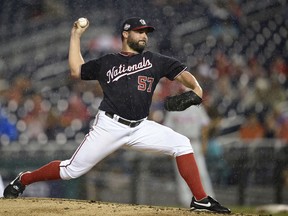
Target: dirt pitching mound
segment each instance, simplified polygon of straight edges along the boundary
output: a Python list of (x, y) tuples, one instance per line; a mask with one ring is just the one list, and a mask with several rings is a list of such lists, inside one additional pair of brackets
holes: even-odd
[[(181, 208), (163, 207), (140, 205), (121, 204), (100, 202), (96, 201), (59, 199), (37, 198), (28, 198), (8, 199), (0, 198), (0, 215), (7, 216), (20, 216), (18, 215), (29, 216), (72, 216), (70, 215), (76, 216), (80, 215), (87, 216), (93, 216), (97, 215), (102, 216), (111, 216), (109, 215), (118, 216), (156, 216), (188, 216), (199, 215), (197, 216), (208, 215), (212, 216), (215, 215), (220, 216), (223, 214), (217, 214), (200, 212), (191, 212), (189, 209)], [(229, 214), (234, 215), (243, 216), (243, 214)]]

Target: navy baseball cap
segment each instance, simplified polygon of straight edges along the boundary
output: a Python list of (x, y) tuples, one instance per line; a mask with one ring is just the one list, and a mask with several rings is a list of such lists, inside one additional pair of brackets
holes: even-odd
[(121, 31), (126, 31), (135, 30), (146, 29), (148, 33), (149, 32), (152, 32), (156, 29), (153, 26), (147, 25), (146, 21), (144, 19), (137, 17), (133, 17), (124, 21), (123, 25), (122, 23), (122, 27)]

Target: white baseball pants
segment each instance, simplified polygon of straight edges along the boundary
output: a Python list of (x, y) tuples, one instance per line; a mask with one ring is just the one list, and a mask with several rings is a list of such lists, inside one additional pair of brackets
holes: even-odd
[(63, 180), (67, 180), (79, 177), (86, 173), (104, 158), (121, 147), (126, 146), (139, 150), (144, 151), (156, 152), (166, 154), (175, 157), (193, 152), (189, 139), (182, 135), (163, 125), (157, 123), (146, 119), (139, 125), (133, 128), (130, 127), (118, 122), (117, 121), (106, 116), (104, 111), (99, 111), (95, 118), (94, 123), (90, 131), (86, 136), (75, 152), (69, 160), (65, 160), (60, 163), (60, 175)]

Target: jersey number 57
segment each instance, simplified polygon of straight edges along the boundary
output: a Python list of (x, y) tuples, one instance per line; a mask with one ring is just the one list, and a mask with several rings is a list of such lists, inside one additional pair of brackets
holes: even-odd
[(143, 91), (151, 92), (153, 83), (154, 82), (154, 78), (152, 77), (142, 76), (138, 76), (138, 90)]

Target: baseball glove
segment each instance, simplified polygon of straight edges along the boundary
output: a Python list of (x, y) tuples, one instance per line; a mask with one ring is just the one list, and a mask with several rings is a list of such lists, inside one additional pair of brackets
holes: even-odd
[(168, 111), (182, 111), (186, 109), (192, 105), (200, 105), (202, 101), (202, 98), (198, 96), (195, 92), (191, 91), (187, 91), (189, 92), (185, 92), (179, 95), (166, 97), (164, 101), (164, 108)]

